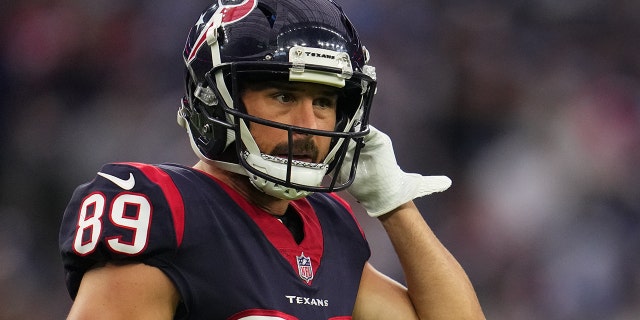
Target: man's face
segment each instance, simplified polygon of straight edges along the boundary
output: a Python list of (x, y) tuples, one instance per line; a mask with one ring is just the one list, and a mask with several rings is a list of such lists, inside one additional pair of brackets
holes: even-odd
[[(338, 93), (338, 89), (325, 85), (297, 82), (269, 82), (250, 86), (243, 91), (242, 98), (248, 114), (271, 121), (306, 128), (330, 131), (335, 130)], [(250, 130), (261, 152), (286, 159), (289, 151), (287, 131), (251, 122)], [(328, 153), (330, 148), (331, 138), (327, 137), (294, 133), (293, 159), (308, 162), (321, 163)]]

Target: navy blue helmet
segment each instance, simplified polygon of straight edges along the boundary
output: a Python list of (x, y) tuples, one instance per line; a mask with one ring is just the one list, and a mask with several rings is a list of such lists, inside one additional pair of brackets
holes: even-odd
[[(362, 139), (368, 132), (368, 114), (376, 88), (375, 68), (368, 65), (369, 56), (350, 21), (339, 6), (331, 0), (219, 0), (205, 10), (190, 31), (183, 54), (186, 69), (185, 86), (186, 93), (178, 114), (178, 122), (187, 129), (194, 150), (200, 159), (230, 171), (246, 175), (257, 188), (271, 195), (284, 199), (302, 198), (311, 192), (329, 192), (345, 189), (353, 180)], [(316, 83), (338, 88), (340, 92), (337, 109), (336, 128), (332, 131), (304, 128), (271, 121), (247, 114), (240, 98), (239, 89), (245, 81), (268, 81), (294, 81)], [(320, 164), (274, 157), (260, 152), (249, 130), (252, 122), (285, 130), (289, 133), (289, 147), (293, 146), (293, 132), (332, 138), (332, 147), (326, 158)], [(335, 181), (337, 174), (330, 174), (331, 179), (324, 179), (328, 174), (340, 170), (350, 170), (348, 181)], [(343, 163), (350, 144), (350, 152), (355, 152), (353, 163)]]

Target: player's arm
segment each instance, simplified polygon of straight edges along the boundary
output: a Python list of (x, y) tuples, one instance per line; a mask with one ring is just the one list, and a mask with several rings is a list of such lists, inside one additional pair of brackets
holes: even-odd
[(133, 163), (116, 163), (103, 166), (97, 176), (91, 181), (78, 187), (74, 193), (64, 213), (59, 235), (60, 249), (66, 273), (67, 287), (74, 302), (68, 319), (172, 319), (179, 297), (177, 292), (178, 284), (173, 283), (167, 275), (172, 269), (168, 267), (163, 271), (153, 265), (165, 266), (179, 248), (183, 226), (181, 222), (184, 215), (181, 195), (166, 172), (159, 167)]
[(457, 261), (439, 241), (425, 222), (412, 201), (379, 218), (389, 236), (402, 265), (408, 289), (375, 270), (371, 265), (367, 264), (364, 269), (353, 319), (485, 319), (472, 286), (464, 271)]
[(179, 301), (179, 295), (175, 287), (168, 277), (160, 269), (139, 263), (134, 264), (110, 264), (92, 269), (85, 273), (81, 282), (79, 290), (68, 316), (67, 320), (86, 319), (154, 319), (172, 319)]
[[(435, 236), (412, 201), (415, 198), (448, 189), (452, 180), (443, 176), (425, 176), (403, 172), (397, 165), (391, 141), (388, 136), (371, 126), (371, 132), (364, 138), (364, 144), (358, 162), (358, 168), (355, 180), (348, 190), (363, 206), (370, 216), (379, 218), (392, 243), (401, 263), (407, 284), (407, 289), (376, 271), (368, 263), (364, 270), (354, 312), (354, 319), (485, 319), (474, 290), (462, 267)], [(347, 179), (341, 175), (340, 180)], [(352, 160), (347, 158), (347, 163)]]

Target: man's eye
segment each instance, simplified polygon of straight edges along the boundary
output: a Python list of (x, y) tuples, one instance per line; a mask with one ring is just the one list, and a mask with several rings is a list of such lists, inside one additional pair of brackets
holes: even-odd
[(292, 95), (284, 93), (279, 93), (274, 95), (274, 99), (281, 103), (289, 103), (293, 101), (294, 101), (294, 97)]
[(335, 99), (325, 98), (319, 98), (318, 100), (317, 98), (314, 104), (317, 106), (324, 108), (335, 108), (337, 103), (336, 103)]

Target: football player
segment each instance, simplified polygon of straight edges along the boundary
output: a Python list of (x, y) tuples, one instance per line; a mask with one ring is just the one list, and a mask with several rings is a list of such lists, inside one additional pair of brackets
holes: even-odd
[[(178, 123), (184, 127), (199, 161), (194, 167), (171, 164), (113, 163), (103, 166), (93, 180), (77, 188), (65, 212), (60, 231), (60, 245), (70, 294), (74, 301), (68, 319), (479, 319), (484, 318), (474, 291), (463, 269), (433, 234), (411, 199), (447, 189), (452, 182), (446, 177), (404, 173), (397, 165), (389, 137), (368, 124), (369, 111), (376, 89), (376, 74), (368, 53), (342, 9), (331, 0), (218, 0), (203, 12), (189, 34), (183, 54), (186, 69), (184, 97), (178, 112)], [(347, 202), (334, 193), (345, 189), (364, 207), (370, 216), (379, 218), (394, 246), (406, 276), (406, 287), (376, 271), (368, 262), (370, 255), (369, 245)]]

